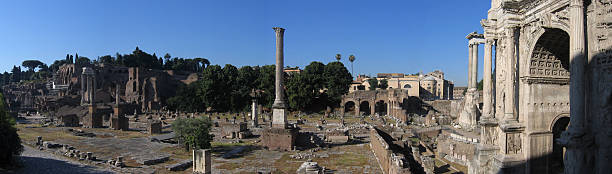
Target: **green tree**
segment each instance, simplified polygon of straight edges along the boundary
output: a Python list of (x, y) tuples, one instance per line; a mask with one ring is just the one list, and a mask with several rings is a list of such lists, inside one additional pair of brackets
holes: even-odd
[(223, 75), (224, 75), (222, 68), (218, 65), (211, 65), (203, 71), (202, 78), (200, 81), (200, 86), (198, 89), (197, 93), (206, 107), (210, 107), (218, 111), (224, 111), (228, 106), (228, 97), (224, 95), (226, 94), (226, 89), (224, 89), (226, 85), (224, 81)]
[(23, 79), (22, 76), (22, 72), (20, 67), (16, 66), (15, 65), (11, 71), (10, 82), (18, 82), (22, 80)]
[(378, 89), (378, 80), (375, 78), (369, 78), (367, 81), (370, 86), (369, 85), (369, 90), (376, 90), (377, 87)]
[(332, 62), (328, 63), (325, 67), (324, 76), (326, 79), (326, 86), (327, 90), (326, 92), (328, 99), (328, 106), (334, 107), (339, 106), (341, 99), (342, 95), (348, 93), (351, 83), (353, 78), (346, 68), (342, 63), (338, 61), (339, 62)]
[(314, 91), (314, 85), (310, 83), (310, 75), (301, 73), (300, 74), (296, 74), (291, 77), (286, 84), (289, 104), (290, 107), (297, 110), (303, 110), (310, 105), (313, 98), (315, 98), (314, 93), (319, 91)]
[(275, 65), (267, 65), (257, 68), (259, 71), (258, 79), (256, 81), (257, 85), (257, 89), (263, 90), (262, 91), (261, 98), (259, 98), (259, 103), (267, 107), (271, 107), (272, 104), (274, 99), (275, 87), (274, 88), (275, 82)]
[(18, 134), (17, 135), (17, 130), (14, 126), (15, 122), (14, 118), (10, 116), (7, 112), (6, 107), (4, 96), (0, 92), (0, 143), (0, 160), (0, 168), (14, 167), (17, 162), (15, 157), (21, 154), (23, 147), (21, 144), (21, 141)]
[(225, 96), (226, 100), (222, 100), (223, 104), (221, 108), (225, 111), (229, 110), (234, 111), (238, 111), (242, 109), (241, 104), (242, 100), (241, 95), (238, 90), (238, 86), (241, 84), (238, 84), (238, 69), (234, 66), (230, 64), (226, 64), (222, 70), (223, 72), (221, 83), (223, 83), (222, 91), (221, 95)]
[(380, 81), (378, 87), (384, 90), (388, 88), (388, 81), (387, 79), (383, 79), (381, 80)]
[(200, 112), (205, 111), (205, 106), (204, 108), (203, 102), (200, 97), (196, 97), (199, 86), (200, 87), (198, 83), (192, 83), (188, 85), (183, 85), (179, 86), (177, 90), (176, 95), (167, 99), (168, 106), (170, 110), (177, 110), (189, 112)]
[(336, 56), (335, 57), (338, 62), (340, 62), (341, 58), (341, 54), (336, 54)]
[(75, 61), (75, 64), (78, 65), (83, 66), (88, 65), (92, 63), (90, 59), (86, 57), (82, 56), (81, 57), (77, 57)]
[(55, 60), (49, 67), (50, 71), (54, 72), (60, 69), (59, 68), (59, 67), (67, 63), (67, 60)]
[(28, 68), (28, 71), (32, 71), (33, 72), (35, 68), (36, 68), (44, 64), (44, 63), (40, 62), (42, 61), (36, 60), (26, 60), (22, 62), (22, 66)]
[(198, 118), (179, 118), (173, 122), (172, 127), (173, 131), (176, 133), (176, 137), (184, 144), (181, 144), (191, 149), (208, 149), (212, 147), (210, 143), (213, 139), (213, 135), (210, 134), (211, 126), (211, 122), (208, 118), (202, 117)]
[(98, 58), (98, 62), (108, 64), (114, 64), (116, 63), (114, 58), (110, 55), (104, 55), (106, 56), (102, 56)]

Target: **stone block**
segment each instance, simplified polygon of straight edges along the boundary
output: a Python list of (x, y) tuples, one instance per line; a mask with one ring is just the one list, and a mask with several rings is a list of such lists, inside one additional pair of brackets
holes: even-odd
[(162, 132), (162, 123), (160, 122), (150, 122), (150, 123), (148, 127), (148, 132), (151, 134), (161, 134)]
[(287, 116), (286, 116), (288, 111), (286, 109), (282, 108), (274, 108), (273, 111), (272, 127), (277, 128), (286, 128), (287, 120)]
[(296, 140), (298, 132), (298, 130), (296, 129), (271, 128), (270, 128), (265, 130), (264, 131), (262, 137), (262, 142), (264, 147), (266, 147), (270, 150), (291, 151), (295, 145)]
[(327, 140), (327, 142), (336, 144), (340, 144), (347, 143), (349, 140), (349, 136), (328, 136), (326, 140)]
[(124, 116), (120, 116), (116, 117), (113, 117), (111, 118), (110, 127), (115, 130), (119, 130), (128, 131), (129, 129), (129, 119)]
[(75, 114), (68, 114), (70, 115), (65, 115), (61, 116), (59, 120), (61, 125), (65, 127), (78, 127), (79, 125), (79, 119), (77, 115)]
[(193, 163), (192, 170), (193, 168), (193, 173), (206, 174), (210, 174), (211, 172), (212, 167), (211, 150), (209, 149), (202, 149), (198, 150), (193, 150), (192, 153), (192, 159)]
[(166, 169), (170, 171), (181, 171), (186, 169), (193, 165), (193, 161), (191, 160), (185, 160), (178, 163), (166, 166)]

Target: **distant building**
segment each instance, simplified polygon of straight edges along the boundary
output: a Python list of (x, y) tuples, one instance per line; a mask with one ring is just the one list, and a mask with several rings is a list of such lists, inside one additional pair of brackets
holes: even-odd
[(444, 74), (442, 71), (436, 70), (425, 75), (421, 76), (421, 88), (425, 89), (421, 93), (421, 98), (428, 100), (435, 100), (439, 99), (446, 100), (453, 100), (453, 92), (454, 84), (450, 81), (444, 79)]
[(288, 74), (290, 76), (294, 75), (295, 73), (299, 74), (303, 71), (300, 69), (298, 68), (300, 67), (296, 67), (292, 68), (284, 68), (284, 72)]
[(464, 94), (466, 90), (467, 92), (467, 87), (454, 87), (453, 92), (453, 98), (456, 99), (462, 99), (464, 98)]
[[(445, 100), (453, 100), (453, 92), (454, 84), (450, 81), (444, 79), (444, 73), (437, 70), (425, 75), (408, 75), (401, 73), (378, 73), (376, 79), (379, 81), (387, 79), (388, 89), (401, 89), (408, 90), (408, 94), (411, 96), (418, 96), (426, 100), (436, 100), (440, 99)], [(349, 93), (360, 90), (369, 90), (370, 85), (367, 80), (372, 78), (364, 75), (359, 75), (351, 85)]]

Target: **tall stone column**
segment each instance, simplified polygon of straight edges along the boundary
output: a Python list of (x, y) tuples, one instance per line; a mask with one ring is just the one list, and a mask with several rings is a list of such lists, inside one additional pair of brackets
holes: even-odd
[(491, 73), (492, 75), (492, 51), (493, 53), (492, 47), (494, 43), (494, 39), (486, 39), (485, 42), (484, 63), (483, 82), (483, 119), (488, 118), (492, 118), (493, 116), (493, 111), (492, 107), (493, 103), (493, 97), (492, 99), (493, 92), (492, 87), (493, 89)]
[(253, 126), (256, 127), (258, 126), (258, 121), (257, 104), (256, 99), (253, 99), (252, 102), (252, 108), (251, 112), (252, 122)]
[(505, 103), (504, 112), (504, 122), (515, 122), (515, 107), (516, 107), (515, 98), (516, 64), (516, 32), (515, 27), (507, 27), (506, 30), (507, 37), (506, 58), (506, 71), (505, 78), (506, 76), (505, 85), (505, 98), (504, 105)]
[(471, 43), (469, 43), (468, 48), (469, 46), (468, 55), (468, 89), (469, 89), (473, 88), (471, 82), (473, 77), (472, 76), (473, 57), (473, 44)]
[(87, 85), (86, 86), (87, 82), (86, 75), (84, 73), (85, 68), (84, 67), (81, 75), (81, 105), (84, 105), (85, 104), (85, 100), (87, 88), (86, 89)]
[(605, 173), (610, 171), (593, 171), (594, 165), (590, 160), (589, 149), (593, 141), (592, 135), (587, 134), (585, 128), (585, 90), (584, 83), (585, 61), (586, 57), (585, 54), (584, 8), (584, 4), (583, 0), (571, 0), (569, 8), (570, 14), (570, 90), (570, 123), (567, 131), (564, 132), (558, 142), (567, 148), (564, 161), (565, 167), (565, 173)]
[(283, 80), (283, 73), (284, 75), (283, 69), (284, 65), (283, 44), (283, 37), (285, 29), (278, 27), (274, 27), (275, 32), (276, 36), (276, 67), (275, 90), (275, 99), (273, 105), (273, 118), (272, 123), (273, 127), (280, 128), (286, 128), (287, 119), (286, 116), (286, 111), (287, 106), (285, 98)]
[(477, 91), (477, 83), (478, 65), (478, 51), (479, 43), (475, 42), (474, 42), (472, 50), (473, 51), (471, 59), (472, 59), (472, 64), (470, 72), (471, 72), (471, 77), (472, 77), (470, 82), (471, 86), (474, 90), (475, 91)]

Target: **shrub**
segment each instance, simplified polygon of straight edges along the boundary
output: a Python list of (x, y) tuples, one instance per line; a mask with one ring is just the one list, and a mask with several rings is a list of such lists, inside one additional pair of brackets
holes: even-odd
[(23, 150), (23, 146), (21, 145), (21, 141), (17, 133), (17, 129), (14, 127), (15, 123), (14, 118), (9, 115), (6, 110), (3, 96), (0, 92), (0, 167), (4, 168), (7, 167), (14, 167), (16, 161), (14, 157), (20, 155)]
[(214, 136), (210, 134), (211, 124), (210, 120), (207, 118), (201, 117), (199, 118), (179, 118), (172, 123), (172, 128), (176, 135), (176, 138), (185, 146), (189, 148), (196, 149), (207, 149), (211, 147), (210, 143)]

